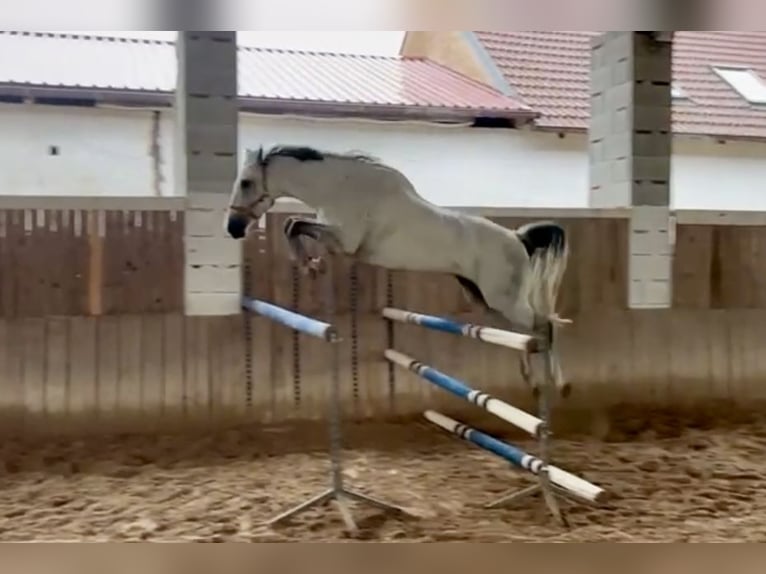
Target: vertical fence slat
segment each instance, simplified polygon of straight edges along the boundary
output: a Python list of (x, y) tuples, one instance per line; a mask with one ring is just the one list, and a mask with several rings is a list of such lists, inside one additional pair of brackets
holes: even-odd
[(142, 350), (141, 365), (141, 407), (142, 417), (150, 424), (156, 424), (160, 419), (163, 407), (164, 384), (163, 365), (165, 358), (164, 319), (162, 315), (153, 314), (149, 316), (143, 317), (141, 329)]
[(98, 319), (89, 317), (71, 317), (69, 337), (70, 345), (69, 386), (67, 411), (72, 418), (85, 422), (96, 417), (98, 402), (98, 358), (97, 354), (99, 333), (97, 327)]

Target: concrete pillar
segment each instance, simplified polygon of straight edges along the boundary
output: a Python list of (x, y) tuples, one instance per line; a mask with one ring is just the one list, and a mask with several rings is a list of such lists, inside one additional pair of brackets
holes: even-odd
[(217, 315), (236, 314), (240, 312), (241, 281), (241, 242), (231, 240), (224, 235), (223, 220), (231, 189), (238, 172), (237, 150), (238, 146), (237, 62), (236, 32), (221, 31), (179, 31), (177, 44), (178, 72), (176, 99), (176, 177), (177, 193), (187, 197), (185, 232), (185, 311), (187, 315)]
[(670, 176), (672, 135), (671, 120), (671, 79), (672, 43), (666, 33), (636, 32), (608, 32), (593, 39), (591, 59), (591, 110), (589, 132), (590, 185), (590, 206), (598, 208), (630, 208), (629, 273), (628, 301), (631, 308), (663, 308), (672, 305), (672, 259), (670, 205)]

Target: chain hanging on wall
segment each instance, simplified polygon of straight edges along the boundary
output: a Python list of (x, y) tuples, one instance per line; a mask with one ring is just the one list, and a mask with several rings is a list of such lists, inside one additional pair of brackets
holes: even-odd
[[(293, 403), (295, 408), (299, 409), (301, 405), (301, 357), (300, 334), (297, 330), (292, 331), (292, 379)], [(291, 266), (291, 291), (292, 289), (291, 304), (293, 309), (298, 311), (300, 300), (300, 271), (296, 263)]]
[(358, 344), (359, 333), (358, 332), (358, 307), (359, 287), (358, 264), (353, 262), (350, 270), (349, 285), (350, 329), (351, 361), (351, 372), (353, 399), (355, 410), (359, 410), (359, 367)]
[[(246, 407), (249, 412), (252, 409), (253, 393), (253, 317), (247, 312), (242, 313), (245, 350), (244, 356), (245, 382), (245, 389)], [(250, 250), (246, 243), (243, 259), (243, 273), (242, 282), (244, 296), (250, 298), (254, 298), (255, 294), (253, 290), (251, 271), (252, 270)], [(260, 245), (256, 247), (260, 250)]]
[[(396, 409), (395, 401), (396, 393), (396, 376), (395, 367), (392, 363), (387, 361), (388, 375), (389, 407), (391, 413), (394, 413)], [(394, 287), (393, 272), (386, 269), (386, 306), (390, 308), (395, 307), (394, 302)], [(392, 321), (386, 321), (386, 348), (391, 349), (395, 348), (394, 337), (394, 326)]]

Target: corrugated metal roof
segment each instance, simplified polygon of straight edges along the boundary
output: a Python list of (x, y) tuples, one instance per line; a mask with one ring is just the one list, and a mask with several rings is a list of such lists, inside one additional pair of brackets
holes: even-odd
[(0, 82), (36, 85), (139, 90), (144, 91), (171, 91), (175, 88), (176, 66), (176, 54), (172, 43), (156, 41), (41, 33), (0, 31), (0, 66)]
[[(294, 51), (240, 47), (238, 61), (240, 97), (274, 101), (366, 105), (412, 109), (428, 108), (472, 111), (479, 115), (488, 111), (504, 117), (535, 115), (527, 106), (481, 83), (425, 59)], [(173, 42), (31, 32), (0, 32), (0, 59), (0, 85), (48, 86), (147, 92), (173, 92), (176, 80), (176, 56)]]
[[(766, 107), (749, 103), (715, 73), (713, 65), (748, 66), (766, 81), (766, 32), (716, 32), (682, 31), (674, 33), (673, 64), (673, 79), (689, 98), (673, 100), (673, 130), (677, 133), (725, 137), (766, 138)], [(598, 32), (506, 32), (480, 31), (474, 33), (520, 98), (542, 115), (535, 122), (541, 127), (557, 129), (587, 129), (590, 111), (589, 85), (590, 71), (590, 39)]]

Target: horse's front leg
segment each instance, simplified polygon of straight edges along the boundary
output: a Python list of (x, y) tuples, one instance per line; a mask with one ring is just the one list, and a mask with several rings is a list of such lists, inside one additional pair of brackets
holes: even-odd
[(301, 270), (307, 270), (310, 257), (302, 240), (301, 236), (294, 231), (294, 225), (302, 219), (295, 216), (290, 216), (285, 220), (284, 227), (284, 234), (287, 242), (290, 258), (292, 261), (296, 262)]
[(286, 220), (284, 230), (292, 256), (297, 262), (302, 271), (313, 276), (326, 272), (326, 265), (322, 257), (310, 257), (302, 241), (302, 237), (308, 237), (320, 244), (331, 254), (342, 252), (341, 243), (330, 226), (305, 218), (291, 216)]

